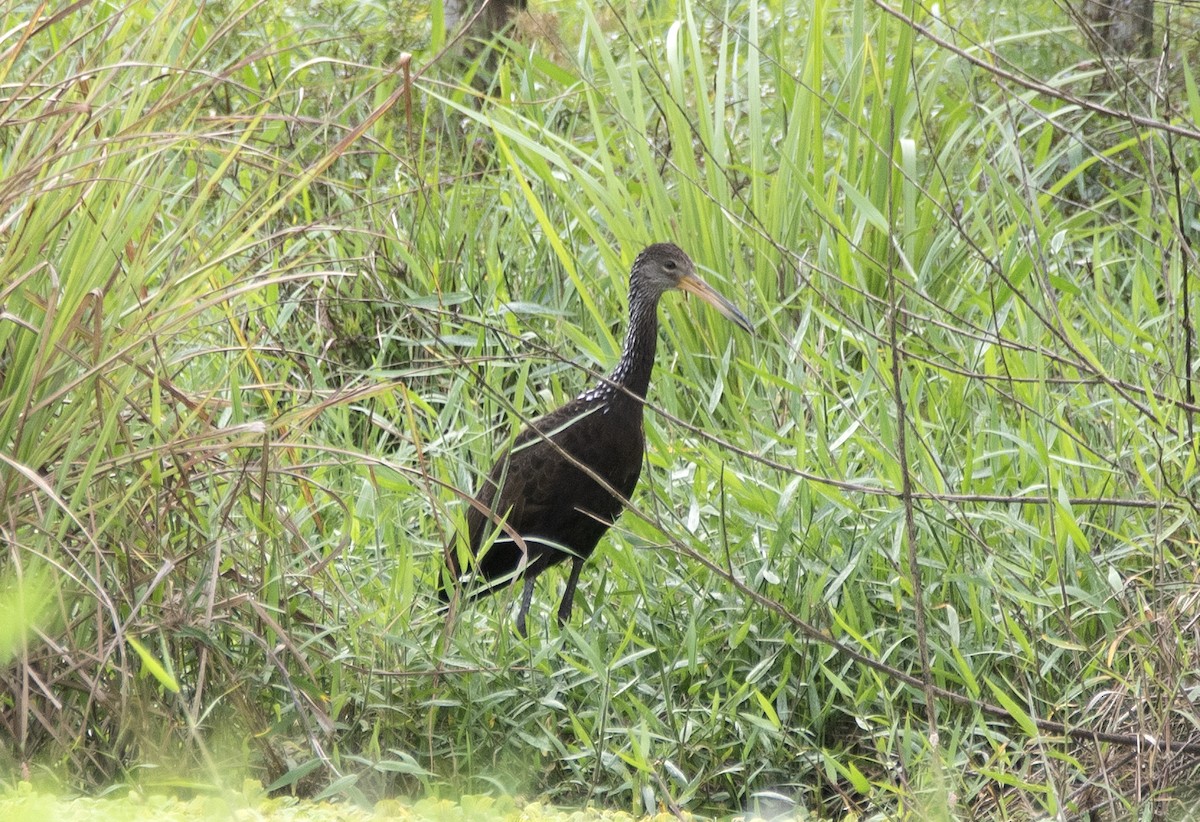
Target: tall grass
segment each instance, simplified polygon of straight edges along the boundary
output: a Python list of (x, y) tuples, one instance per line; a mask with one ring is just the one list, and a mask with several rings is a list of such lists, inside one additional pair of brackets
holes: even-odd
[[(43, 21), (9, 10), (0, 185), (0, 469), (12, 620), (0, 620), (6, 772), (51, 775), (79, 786), (260, 777), (273, 788), (366, 800), (391, 792), (524, 792), (627, 808), (876, 810), (917, 819), (1148, 809), (1191, 772), (1192, 704), (1196, 546), (1195, 255), (1197, 96), (1186, 24), (1171, 28), (1175, 62), (1152, 82), (1157, 107), (1135, 107), (1049, 5), (962, 26), (917, 7), (817, 0), (784, 12), (753, 0), (720, 8), (689, 2), (625, 10), (557, 7), (532, 19), (545, 41), (511, 40), (489, 95), (457, 83), (446, 62), (425, 67), (413, 84), (356, 54), (391, 56), (371, 6), (301, 25), (269, 2), (192, 13), (166, 2), (155, 16), (95, 5)], [(444, 547), (462, 530), (463, 502), (511, 430), (576, 393), (618, 356), (628, 264), (647, 241), (679, 241), (757, 323), (751, 340), (707, 310), (669, 295), (647, 419), (648, 465), (633, 504), (585, 570), (575, 621), (560, 632), (549, 615), (561, 580), (539, 581), (529, 641), (509, 629), (511, 593), (470, 605), (447, 624), (432, 595)]]
[[(258, 662), (289, 676), (272, 645), (291, 643), (280, 621), (295, 581), (283, 578), (294, 522), (278, 495), (298, 493), (315, 503), (312, 480), (287, 450), (271, 451), (281, 413), (312, 395), (286, 376), (295, 358), (272, 341), (310, 291), (341, 275), (309, 235), (294, 228), (312, 188), (297, 186), (309, 162), (326, 162), (311, 136), (293, 140), (272, 116), (296, 91), (245, 73), (244, 56), (219, 53), (228, 31), (194, 14), (191, 5), (165, 4), (153, 18), (101, 6), (44, 20), (33, 10), (9, 9), (4, 105), (3, 290), (0, 484), (5, 489), (4, 540), (15, 581), (51, 575), (56, 596), (37, 633), (19, 636), (14, 666), (5, 670), (8, 766), (38, 761), (81, 783), (104, 782), (140, 763), (169, 762), (181, 746), (214, 767), (201, 723), (228, 716), (228, 731), (264, 712), (239, 710), (237, 685)], [(289, 79), (294, 83), (319, 71), (310, 65)]]

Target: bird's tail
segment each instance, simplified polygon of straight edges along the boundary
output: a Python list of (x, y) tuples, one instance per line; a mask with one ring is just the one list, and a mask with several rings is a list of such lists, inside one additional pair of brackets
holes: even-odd
[(494, 578), (485, 577), (477, 573), (470, 573), (465, 580), (457, 558), (452, 549), (447, 551), (447, 562), (442, 568), (439, 576), (438, 595), (443, 604), (438, 609), (437, 613), (445, 613), (449, 610), (452, 599), (456, 594), (460, 602), (469, 602), (489, 596), (510, 585), (516, 580), (523, 578), (525, 571), (524, 563), (510, 573)]

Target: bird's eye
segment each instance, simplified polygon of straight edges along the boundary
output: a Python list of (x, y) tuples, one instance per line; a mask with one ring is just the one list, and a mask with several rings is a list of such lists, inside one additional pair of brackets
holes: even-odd
[(668, 270), (672, 271), (677, 268), (677, 263), (673, 260), (668, 260), (664, 263), (664, 267)]

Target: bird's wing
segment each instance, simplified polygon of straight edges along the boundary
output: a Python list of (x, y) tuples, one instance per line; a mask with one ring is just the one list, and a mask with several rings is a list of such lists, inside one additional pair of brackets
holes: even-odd
[[(643, 449), (640, 406), (631, 413), (606, 413), (604, 404), (579, 399), (533, 422), (517, 436), (511, 448), (500, 457), (475, 499), (487, 512), (472, 506), (467, 515), (471, 551), (477, 555), (476, 570), (486, 579), (497, 579), (518, 569), (528, 547), (530, 561), (538, 557), (553, 563), (574, 554), (589, 555), (605, 530), (621, 511), (622, 500), (632, 493), (641, 470)], [(525, 547), (510, 537), (513, 530), (527, 540)], [(604, 480), (599, 484), (589, 471)], [(545, 547), (557, 549), (547, 554)]]
[[(642, 436), (639, 418), (635, 424), (603, 414), (603, 406), (593, 403), (573, 402), (534, 422), (517, 437), (510, 451), (500, 459), (489, 478), (487, 504), (499, 515), (509, 512), (506, 522), (519, 532), (554, 531), (564, 518), (573, 517), (580, 511), (586, 511), (610, 521), (620, 512), (621, 504), (603, 485), (608, 485), (625, 498), (633, 492), (642, 464)], [(589, 470), (605, 481), (599, 485), (589, 474)]]
[(604, 428), (598, 406), (581, 403), (571, 403), (536, 421), (518, 436), (508, 457), (508, 467), (501, 497), (513, 507), (511, 520), (519, 532), (540, 526), (553, 528), (558, 518), (571, 514), (587, 489), (596, 485), (581, 466), (588, 466), (606, 480), (606, 458), (613, 449), (611, 443), (605, 445)]

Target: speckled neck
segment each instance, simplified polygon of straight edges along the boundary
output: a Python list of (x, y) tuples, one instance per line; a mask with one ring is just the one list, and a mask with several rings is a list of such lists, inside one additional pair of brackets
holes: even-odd
[(655, 358), (657, 342), (657, 307), (659, 295), (640, 287), (635, 277), (629, 294), (630, 308), (630, 317), (621, 357), (608, 377), (582, 394), (581, 399), (603, 399), (631, 392), (639, 398), (645, 399)]

